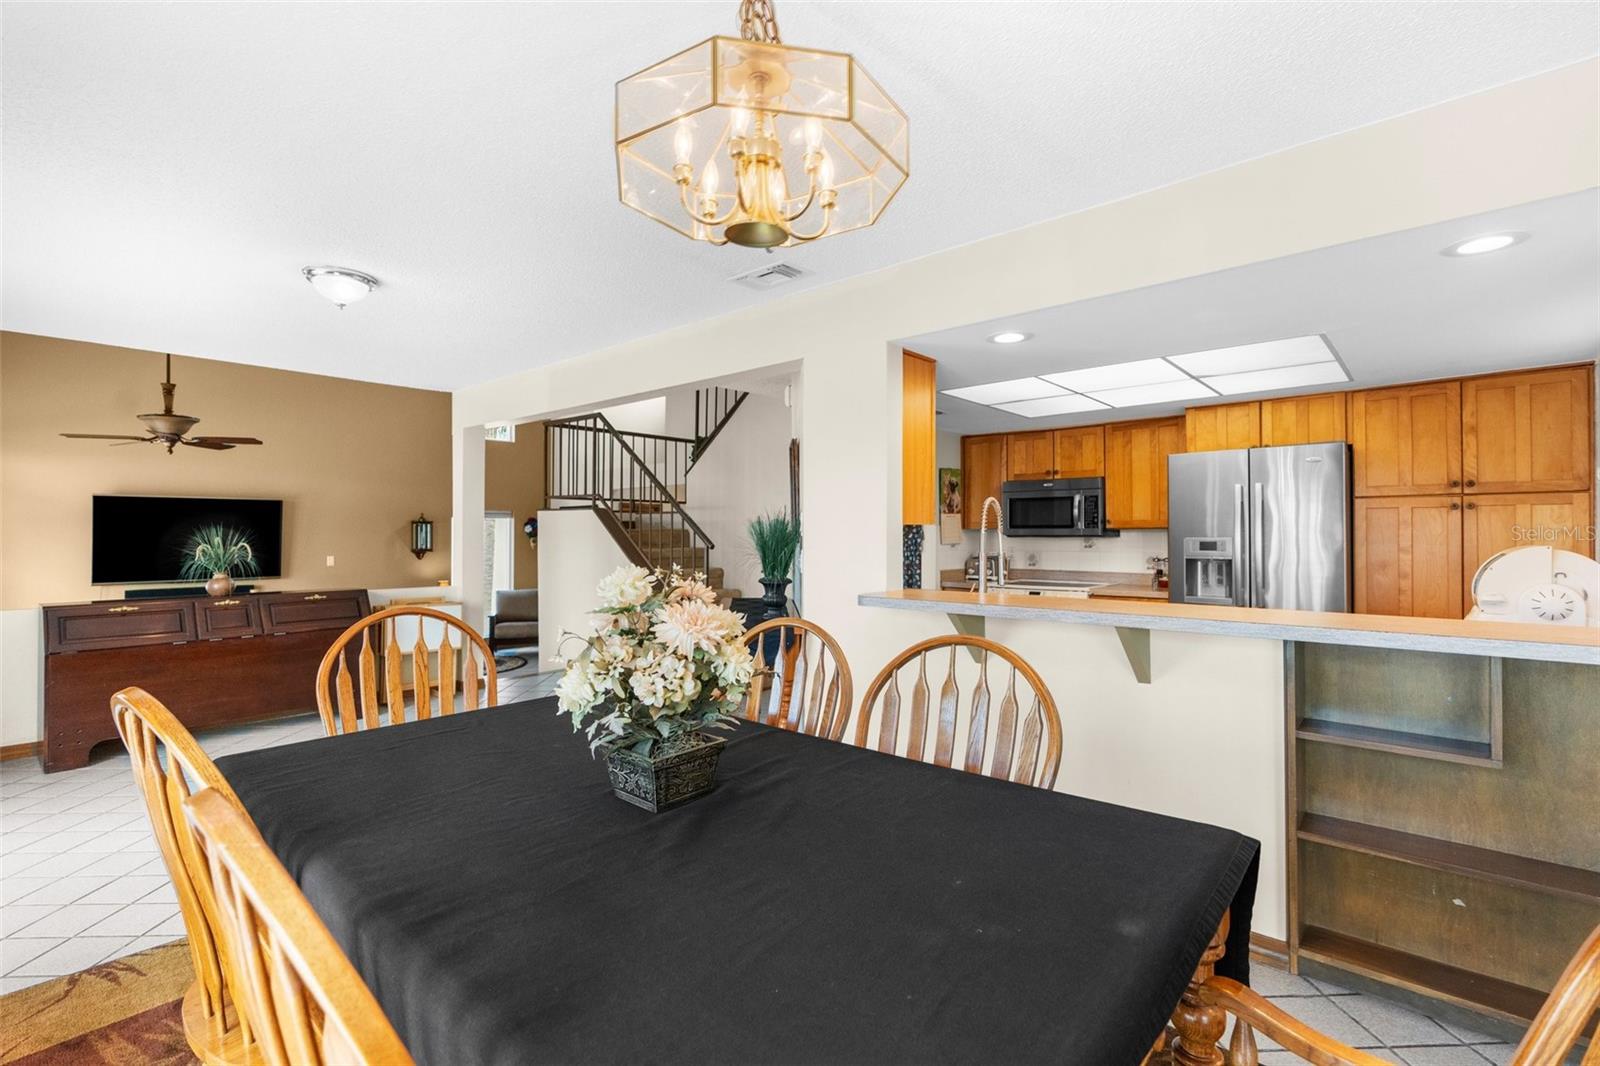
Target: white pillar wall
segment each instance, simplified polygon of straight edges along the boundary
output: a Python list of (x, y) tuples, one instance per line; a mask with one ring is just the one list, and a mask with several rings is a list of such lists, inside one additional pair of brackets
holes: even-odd
[[(948, 630), (943, 618), (857, 607), (856, 595), (898, 585), (900, 550), (900, 360), (893, 340), (1161, 283), (1600, 186), (1600, 104), (1594, 92), (1600, 61), (1588, 61), (1278, 153), (1157, 190), (745, 310), (458, 391), (454, 402), (459, 559), (481, 554), (482, 424), (615, 403), (620, 382), (635, 396), (793, 361), (801, 366), (795, 385), (801, 430), (805, 613), (838, 637), (862, 687), (888, 657), (914, 640)], [(1254, 927), (1268, 936), (1283, 936), (1282, 765), (1266, 755), (1282, 736), (1281, 657), (1259, 642), (1154, 641), (1156, 685), (1134, 687), (1121, 681), (1128, 668), (1111, 634), (1029, 624), (1001, 636), (1037, 660), (1068, 721), (1069, 752), (1059, 786), (1064, 790), (1229, 825), (1263, 839), (1262, 889)], [(1255, 764), (1242, 776), (1238, 732), (1246, 730)], [(671, 239), (642, 228), (638, 240)], [(1178, 790), (1164, 777), (1191, 775)], [(1188, 798), (1208, 785), (1203, 802)]]
[(483, 567), (485, 499), (485, 436), (483, 424), (457, 428), (452, 436), (453, 474), (452, 556), (451, 561), (452, 583), (462, 596), (464, 620), (481, 632), (486, 630), (486, 618), (491, 605), (485, 603), (482, 577)]

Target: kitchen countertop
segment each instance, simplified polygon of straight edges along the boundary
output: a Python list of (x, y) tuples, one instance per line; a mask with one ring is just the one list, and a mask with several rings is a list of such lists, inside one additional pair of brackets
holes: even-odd
[(859, 605), (960, 616), (1110, 626), (1123, 630), (1181, 632), (1424, 651), (1600, 665), (1600, 628), (1249, 608), (1035, 596), (1020, 592), (994, 591), (981, 595), (966, 591), (892, 590), (859, 595)]
[[(1014, 582), (1026, 582), (1032, 580), (1068, 580), (1106, 582), (1103, 586), (1088, 591), (1088, 596), (1164, 601), (1168, 600), (1168, 590), (1154, 588), (1151, 572), (1105, 572), (1035, 569), (1014, 569), (1008, 571), (1008, 579)], [(949, 591), (970, 591), (974, 583), (966, 577), (963, 569), (946, 569), (940, 571), (940, 588)]]

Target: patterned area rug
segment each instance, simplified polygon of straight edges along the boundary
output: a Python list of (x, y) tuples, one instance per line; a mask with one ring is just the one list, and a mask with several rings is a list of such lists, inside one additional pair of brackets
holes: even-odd
[(528, 662), (526, 657), (519, 655), (496, 655), (495, 662), (497, 672), (503, 674), (524, 668)]
[(0, 997), (0, 1064), (22, 1066), (189, 1066), (197, 1062), (184, 1036), (181, 1018), (181, 998), (194, 977), (186, 942), (180, 940)]

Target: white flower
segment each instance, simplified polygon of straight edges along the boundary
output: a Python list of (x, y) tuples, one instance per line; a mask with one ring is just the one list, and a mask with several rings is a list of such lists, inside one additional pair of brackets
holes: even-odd
[(642, 567), (624, 566), (615, 570), (600, 581), (596, 590), (603, 607), (612, 608), (635, 607), (650, 599), (655, 590), (654, 579), (650, 571)]
[(734, 636), (742, 629), (733, 619), (732, 613), (714, 605), (694, 599), (667, 604), (656, 612), (656, 620), (651, 630), (653, 636), (667, 647), (685, 657), (692, 656), (696, 649), (716, 653), (725, 641)]
[(590, 664), (583, 659), (570, 663), (555, 691), (562, 712), (578, 717), (601, 701), (602, 695), (597, 689)]
[(696, 601), (715, 606), (717, 602), (717, 594), (711, 587), (697, 577), (682, 582), (674, 586), (669, 592), (667, 598), (669, 603), (684, 601)]

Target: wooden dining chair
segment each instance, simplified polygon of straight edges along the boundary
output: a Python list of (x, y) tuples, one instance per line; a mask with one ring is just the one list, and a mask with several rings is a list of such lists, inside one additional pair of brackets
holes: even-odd
[(250, 1021), (265, 1062), (273, 1066), (403, 1066), (413, 1061), (368, 988), (245, 813), (212, 789), (195, 794), (186, 804), (186, 816), (215, 887), (223, 944), (239, 977), (239, 1001)]
[[(1597, 926), (1578, 949), (1542, 1006), (1511, 1060), (1511, 1066), (1553, 1066), (1565, 1062), (1600, 1009), (1600, 926)], [(1589, 1033), (1588, 1048), (1581, 1060), (1581, 1066), (1600, 1066), (1600, 1022)]]
[[(744, 718), (837, 741), (843, 736), (852, 705), (853, 683), (848, 663), (837, 641), (819, 625), (797, 617), (783, 617), (763, 622), (747, 630), (741, 639), (752, 648), (758, 665), (744, 704)], [(770, 666), (764, 658), (768, 649), (774, 652)]]
[[(894, 657), (873, 680), (862, 700), (856, 726), (855, 745), (868, 746), (875, 710), (878, 722), (876, 750), (946, 767), (953, 766), (958, 732), (964, 721), (963, 770), (1049, 789), (1055, 784), (1062, 752), (1062, 729), (1055, 702), (1036, 670), (1012, 650), (980, 636), (948, 635), (921, 641)], [(961, 695), (956, 663), (969, 648), (976, 655), (978, 672), (966, 715), (960, 713)], [(915, 678), (911, 685), (906, 736), (903, 747), (898, 743), (903, 704), (900, 676), (903, 667), (914, 663)], [(930, 657), (945, 669), (935, 704), (927, 672)], [(935, 713), (933, 749), (930, 756), (927, 740), (930, 713)], [(999, 660), (998, 675), (991, 687), (991, 660)], [(985, 756), (992, 728), (994, 745), (985, 770)], [(998, 708), (993, 708), (996, 686), (1000, 694)]]
[(134, 777), (144, 800), (158, 847), (178, 899), (195, 977), (182, 999), (181, 1015), (186, 1037), (195, 1055), (208, 1066), (262, 1062), (245, 1019), (236, 1011), (236, 986), (217, 940), (217, 913), (208, 869), (199, 857), (190, 827), (181, 811), (192, 790), (209, 789), (220, 802), (243, 812), (230, 786), (188, 731), (163, 704), (141, 688), (130, 687), (115, 693), (110, 702), (113, 719), (131, 758)]
[[(416, 720), (426, 720), (435, 714), (434, 693), (437, 689), (437, 714), (455, 714), (455, 692), (459, 681), (465, 711), (483, 707), (497, 706), (498, 685), (493, 653), (481, 635), (460, 619), (431, 607), (408, 605), (382, 609), (351, 625), (335, 640), (320, 663), (316, 679), (317, 707), (328, 736), (380, 727), (380, 696), (390, 725), (406, 721), (405, 686), (409, 676), (413, 693), (413, 712)], [(407, 648), (399, 635), (404, 620), (415, 620), (416, 638)], [(428, 648), (426, 620), (437, 622), (440, 636), (437, 648)], [(359, 636), (359, 649), (354, 655), (357, 679), (351, 673), (351, 647)], [(380, 673), (375, 645), (382, 643), (382, 668)], [(408, 672), (403, 661), (408, 653), (413, 658)], [(451, 636), (459, 634), (459, 654)]]

